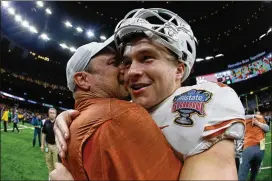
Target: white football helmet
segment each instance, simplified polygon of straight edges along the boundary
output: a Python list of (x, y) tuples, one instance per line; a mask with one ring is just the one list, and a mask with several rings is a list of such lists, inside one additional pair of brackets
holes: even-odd
[(152, 8), (148, 9), (136, 9), (129, 12), (125, 17), (125, 18), (118, 23), (115, 29), (114, 37), (117, 48), (122, 44), (123, 39), (126, 35), (136, 33), (142, 32), (150, 38), (166, 47), (173, 52), (179, 57), (179, 61), (184, 63), (186, 65), (185, 72), (182, 78), (182, 82), (186, 80), (189, 75), (195, 61), (196, 57), (196, 45), (197, 41), (193, 33), (189, 24), (176, 14), (168, 10), (159, 8)]

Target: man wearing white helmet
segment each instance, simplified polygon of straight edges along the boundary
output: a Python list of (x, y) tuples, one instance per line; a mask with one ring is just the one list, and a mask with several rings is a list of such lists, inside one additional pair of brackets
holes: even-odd
[(196, 55), (195, 38), (190, 27), (182, 18), (170, 11), (163, 9), (154, 8), (150, 9), (140, 9), (134, 10), (127, 14), (123, 20), (116, 25), (115, 34), (115, 41), (123, 56), (123, 60), (125, 77), (125, 84), (131, 95), (133, 101), (148, 110), (152, 117), (160, 128), (170, 144), (181, 157), (184, 162), (180, 179), (184, 180), (189, 179), (198, 180), (200, 179), (237, 180), (237, 173), (235, 165), (233, 140), (241, 138), (244, 133), (244, 109), (235, 91), (229, 87), (222, 84), (211, 83), (211, 82), (194, 86), (180, 87), (181, 83), (188, 77), (195, 60)]

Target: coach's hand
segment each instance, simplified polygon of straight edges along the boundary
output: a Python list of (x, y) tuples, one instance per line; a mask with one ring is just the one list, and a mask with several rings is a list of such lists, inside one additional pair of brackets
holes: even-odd
[(73, 120), (74, 119), (80, 114), (79, 111), (75, 110), (67, 110), (58, 115), (57, 117), (54, 125), (55, 139), (57, 147), (58, 148), (60, 157), (64, 158), (65, 156), (65, 152), (67, 151), (67, 147), (66, 140), (69, 139), (69, 128), (68, 128)]
[(55, 163), (55, 168), (49, 175), (50, 181), (53, 180), (51, 181), (56, 180), (61, 180), (59, 181), (67, 180), (71, 181), (74, 180), (73, 176), (71, 174), (63, 164), (59, 163)]

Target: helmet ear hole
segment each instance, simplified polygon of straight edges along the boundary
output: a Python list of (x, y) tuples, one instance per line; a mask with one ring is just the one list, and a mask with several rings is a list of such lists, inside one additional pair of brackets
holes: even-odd
[(192, 53), (192, 48), (188, 42), (189, 41), (186, 41), (187, 45), (188, 52), (189, 51), (192, 55), (193, 51)]
[(182, 59), (183, 61), (187, 61), (187, 57), (188, 57), (187, 53), (186, 53), (182, 51)]

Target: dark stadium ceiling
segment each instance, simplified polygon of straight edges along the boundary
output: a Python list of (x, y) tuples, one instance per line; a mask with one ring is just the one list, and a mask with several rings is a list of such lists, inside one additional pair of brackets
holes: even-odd
[[(178, 14), (190, 24), (199, 43), (197, 50), (197, 58), (203, 58), (220, 54), (225, 56), (197, 63), (195, 68), (198, 73), (207, 73), (207, 71), (203, 71), (203, 67), (210, 62), (209, 69), (210, 72), (218, 71), (226, 68), (227, 64), (247, 58), (263, 51), (271, 51), (271, 34), (259, 40), (260, 36), (268, 31), (272, 26), (272, 2), (236, 2), (232, 1), (220, 2), (201, 2), (187, 1), (183, 2), (173, 1), (131, 1), (108, 2), (106, 1), (81, 1), (67, 2), (61, 1), (57, 2), (47, 1), (43, 2), (43, 7), (39, 7), (35, 1), (24, 2), (18, 1), (12, 2), (10, 1), (9, 5), (14, 8), (15, 12), (9, 12), (8, 8), (1, 7), (1, 31), (23, 47), (31, 51), (35, 51), (54, 60), (65, 63), (73, 53), (68, 49), (72, 47), (76, 48), (86, 43), (93, 41), (102, 41), (99, 36), (109, 37), (113, 32), (115, 25), (131, 10), (138, 8), (148, 8), (155, 7), (168, 9)], [(32, 33), (27, 29), (23, 27), (21, 23), (15, 21), (15, 15), (20, 15), (23, 20), (27, 20), (29, 24), (35, 27)], [(42, 41), (40, 34), (45, 33), (51, 39), (48, 41)], [(94, 37), (87, 37), (88, 30), (94, 32)], [(69, 20), (73, 27), (68, 28), (64, 23)], [(46, 8), (50, 8), (51, 14), (46, 13)], [(61, 42), (63, 46), (67, 45), (69, 48), (65, 49), (60, 46)], [(36, 28), (38, 33), (34, 33)]]

